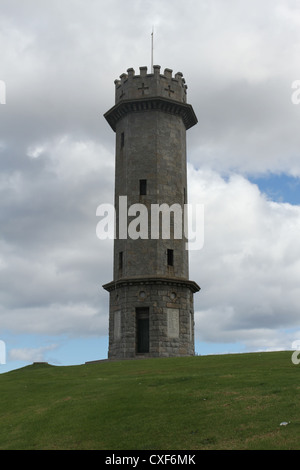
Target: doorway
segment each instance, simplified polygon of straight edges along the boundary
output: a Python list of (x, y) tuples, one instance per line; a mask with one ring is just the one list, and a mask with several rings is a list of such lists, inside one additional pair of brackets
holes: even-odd
[(136, 324), (137, 346), (137, 353), (149, 353), (149, 308), (136, 308)]

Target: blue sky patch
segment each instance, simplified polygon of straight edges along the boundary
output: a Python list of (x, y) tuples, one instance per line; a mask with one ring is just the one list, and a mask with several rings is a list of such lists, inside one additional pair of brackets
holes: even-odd
[(266, 177), (250, 178), (249, 179), (252, 183), (257, 184), (261, 192), (267, 195), (270, 200), (277, 202), (289, 203), (295, 205), (300, 205), (300, 178), (291, 176), (286, 174), (271, 174)]

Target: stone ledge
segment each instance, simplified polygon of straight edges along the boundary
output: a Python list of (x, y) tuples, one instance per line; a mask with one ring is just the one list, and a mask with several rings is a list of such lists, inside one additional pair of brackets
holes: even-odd
[(194, 293), (198, 292), (200, 289), (199, 285), (195, 282), (187, 279), (172, 278), (154, 277), (140, 277), (136, 278), (123, 278), (109, 283), (102, 286), (106, 291), (110, 292), (124, 286), (137, 285), (166, 285), (171, 286), (186, 287), (190, 289)]
[(128, 113), (132, 113), (150, 111), (152, 110), (164, 112), (170, 114), (179, 115), (182, 119), (187, 130), (195, 125), (198, 121), (194, 111), (191, 105), (173, 100), (159, 97), (150, 97), (148, 98), (128, 100), (124, 100), (116, 105), (103, 115), (113, 130), (116, 131), (116, 125), (118, 121)]

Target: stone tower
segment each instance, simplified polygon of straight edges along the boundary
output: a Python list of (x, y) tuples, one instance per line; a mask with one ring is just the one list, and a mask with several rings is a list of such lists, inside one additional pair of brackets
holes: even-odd
[[(112, 282), (103, 286), (110, 294), (109, 337), (108, 358), (161, 357), (194, 355), (194, 319), (193, 294), (201, 289), (196, 283), (189, 280), (187, 241), (183, 229), (181, 238), (175, 228), (182, 229), (184, 224), (184, 206), (187, 202), (186, 131), (198, 122), (191, 105), (186, 103), (187, 89), (182, 73), (177, 73), (173, 78), (171, 69), (165, 69), (162, 75), (159, 66), (153, 66), (153, 73), (147, 73), (147, 67), (140, 67), (140, 75), (130, 68), (115, 81), (115, 105), (104, 116), (116, 135), (115, 190), (116, 229), (114, 245), (114, 277)], [(152, 208), (172, 207), (178, 209), (177, 214), (171, 209), (162, 216), (158, 231), (153, 228)], [(140, 225), (134, 236), (130, 236), (129, 226), (132, 220), (136, 221), (141, 214), (148, 214), (148, 226), (142, 230)], [(162, 232), (164, 222), (170, 222), (170, 236)], [(144, 210), (137, 213), (142, 204)], [(140, 236), (135, 235), (140, 229)]]

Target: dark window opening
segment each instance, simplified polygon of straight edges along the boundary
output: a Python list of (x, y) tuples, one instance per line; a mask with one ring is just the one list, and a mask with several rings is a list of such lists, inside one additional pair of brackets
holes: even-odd
[(137, 353), (149, 353), (149, 308), (136, 308), (136, 329), (137, 349)]
[(143, 179), (141, 180), (140, 181), (140, 195), (146, 195), (147, 193), (147, 180)]
[(125, 136), (123, 131), (121, 134), (121, 150), (124, 146), (125, 140)]
[(167, 252), (167, 260), (168, 266), (173, 266), (174, 264), (174, 250), (170, 249), (168, 249)]
[(122, 270), (123, 268), (123, 252), (119, 252), (119, 269)]

